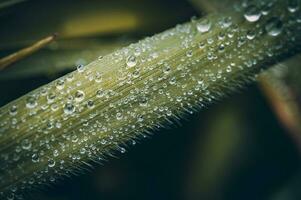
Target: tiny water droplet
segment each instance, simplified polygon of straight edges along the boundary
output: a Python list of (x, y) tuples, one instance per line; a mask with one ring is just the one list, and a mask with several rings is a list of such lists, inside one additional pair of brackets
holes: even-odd
[(127, 57), (126, 62), (127, 67), (132, 68), (130, 67), (134, 67), (137, 63), (137, 58), (135, 56), (131, 55), (132, 56)]
[(37, 101), (35, 96), (29, 96), (28, 98), (27, 96), (26, 103), (26, 107), (30, 109), (31, 109), (37, 106)]
[(87, 105), (87, 107), (91, 109), (92, 108), (95, 106), (94, 103), (94, 101), (92, 100), (88, 100)]
[(55, 160), (51, 159), (49, 159), (48, 162), (48, 167), (52, 168), (53, 167), (54, 167), (56, 163)]
[(83, 101), (85, 97), (85, 93), (81, 90), (77, 90), (75, 94), (74, 100), (77, 102), (79, 102)]
[(35, 153), (35, 154), (32, 155), (32, 162), (36, 163), (39, 162), (39, 155)]
[(125, 153), (126, 151), (126, 149), (122, 147), (121, 146), (120, 151), (121, 153)]
[(31, 148), (32, 144), (28, 139), (24, 139), (21, 143), (22, 149), (27, 150), (29, 150)]
[(58, 90), (62, 90), (63, 89), (65, 85), (63, 84), (65, 84), (64, 80), (60, 79), (56, 82), (56, 87)]
[(122, 113), (117, 113), (116, 115), (116, 119), (119, 120), (123, 119)]
[(9, 111), (10, 115), (15, 116), (16, 115), (18, 110), (17, 108), (18, 107), (14, 105), (12, 106), (11, 107)]
[(77, 66), (77, 71), (80, 73), (84, 72), (85, 68), (84, 65), (80, 64), (78, 65)]
[(256, 32), (252, 30), (251, 30), (247, 32), (247, 39), (252, 40), (256, 37)]

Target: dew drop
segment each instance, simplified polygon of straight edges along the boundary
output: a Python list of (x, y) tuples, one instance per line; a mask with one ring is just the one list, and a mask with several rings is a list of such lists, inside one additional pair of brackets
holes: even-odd
[(53, 152), (53, 156), (55, 157), (59, 156), (59, 152), (56, 148)]
[(186, 53), (187, 58), (188, 57), (192, 57), (193, 55), (193, 51), (192, 50), (188, 50)]
[(121, 113), (117, 113), (116, 115), (116, 119), (119, 120), (123, 119), (123, 117)]
[(252, 30), (251, 30), (247, 32), (247, 39), (252, 40), (256, 37), (256, 32)]
[(100, 98), (104, 96), (105, 94), (105, 93), (102, 89), (98, 89), (100, 90), (97, 90), (96, 95), (99, 99)]
[(85, 93), (81, 90), (77, 90), (75, 94), (74, 100), (77, 102), (79, 102), (83, 101), (85, 97)]
[(283, 24), (281, 20), (277, 17), (272, 17), (272, 18), (268, 20), (265, 26), (265, 29), (268, 34), (268, 35), (273, 36), (277, 36), (281, 33), (283, 28)]
[(288, 0), (288, 11), (292, 13), (295, 13), (299, 8), (299, 4), (298, 0)]
[(220, 20), (222, 21), (219, 21), (220, 26), (223, 28), (227, 28), (231, 26), (232, 24), (232, 18), (230, 17), (225, 17)]
[(63, 84), (65, 84), (64, 80), (61, 79), (56, 82), (56, 87), (58, 90), (62, 90), (63, 89), (65, 85)]
[(207, 19), (206, 19), (202, 21), (197, 23), (196, 26), (196, 27), (198, 31), (198, 32), (203, 33), (205, 33), (209, 31), (211, 27), (211, 21)]
[(252, 5), (251, 5), (247, 7), (244, 14), (245, 19), (250, 22), (255, 22), (259, 20), (261, 16), (261, 12), (260, 11), (256, 6)]
[(132, 68), (130, 67), (134, 67), (137, 63), (137, 58), (135, 56), (131, 55), (132, 56), (127, 57), (126, 62), (127, 67)]
[(91, 109), (92, 108), (95, 106), (94, 103), (94, 101), (92, 100), (88, 100), (87, 105), (87, 107)]
[(125, 153), (126, 151), (126, 149), (122, 147), (121, 146), (120, 151), (121, 153)]
[(26, 107), (30, 109), (31, 109), (37, 106), (37, 104), (36, 97), (34, 96), (29, 96), (26, 100)]
[(39, 155), (35, 153), (35, 154), (32, 155), (32, 162), (36, 163), (39, 162)]
[(71, 103), (69, 102), (65, 104), (64, 109), (64, 113), (68, 115), (71, 115), (75, 110), (75, 106)]
[(55, 93), (52, 92), (48, 94), (47, 97), (47, 101), (48, 103), (52, 103), (56, 97)]
[(21, 143), (21, 145), (22, 149), (27, 150), (29, 150), (31, 148), (32, 144), (28, 139), (24, 139)]
[(49, 159), (48, 162), (48, 167), (52, 168), (53, 167), (54, 167), (56, 163), (55, 164), (55, 160), (51, 159)]
[(80, 64), (78, 65), (77, 66), (77, 71), (80, 73), (84, 72), (85, 68), (84, 69), (84, 65)]
[(102, 82), (102, 74), (98, 72), (97, 72), (95, 76), (95, 82), (99, 83)]
[(15, 116), (16, 115), (18, 110), (17, 108), (18, 107), (14, 105), (12, 106), (11, 107), (9, 111), (10, 115)]
[(171, 67), (168, 65), (164, 65), (163, 68), (163, 73), (167, 74), (171, 71)]

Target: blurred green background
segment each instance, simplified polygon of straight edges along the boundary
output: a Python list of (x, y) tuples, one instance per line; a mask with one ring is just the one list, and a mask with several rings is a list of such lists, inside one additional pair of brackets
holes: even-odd
[[(301, 180), (299, 143), (277, 119), (271, 106), (257, 85), (252, 86), (211, 105), (199, 112), (186, 117), (180, 124), (155, 132), (151, 139), (142, 139), (128, 148), (126, 154), (118, 155), (118, 159), (110, 158), (101, 166), (97, 165), (88, 172), (84, 171), (82, 175), (64, 180), (53, 186), (28, 194), (29, 199), (46, 200), (145, 199), (157, 199), (220, 200), (259, 200), (263, 199), (274, 200), (296, 200), (301, 199), (299, 184)], [(198, 10), (187, 0), (93, 0), (89, 1), (71, 0), (54, 1), (48, 0), (28, 0), (2, 7), (6, 1), (0, 1), (0, 55), (3, 57), (44, 37), (55, 32), (60, 34), (59, 39), (33, 55), (0, 72), (1, 106), (18, 97), (74, 69), (76, 64), (89, 62), (116, 49), (153, 34), (165, 30), (188, 20), (195, 15), (200, 16)]]

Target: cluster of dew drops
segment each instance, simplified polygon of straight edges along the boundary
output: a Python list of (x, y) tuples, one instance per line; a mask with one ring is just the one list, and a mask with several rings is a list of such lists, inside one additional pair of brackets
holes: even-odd
[[(119, 144), (122, 138), (130, 140), (132, 145), (136, 144), (135, 138), (131, 138), (126, 134), (130, 132), (138, 133), (159, 126), (158, 118), (166, 120), (172, 116), (176, 116), (175, 108), (193, 113), (195, 104), (200, 105), (204, 100), (209, 101), (216, 97), (207, 89), (209, 83), (204, 79), (209, 77), (212, 82), (222, 77), (222, 73), (231, 73), (234, 67), (245, 68), (232, 62), (215, 74), (208, 69), (204, 71), (202, 77), (193, 74), (189, 66), (196, 65), (198, 59), (191, 47), (197, 45), (199, 49), (207, 48), (208, 52), (206, 58), (208, 62), (216, 60), (218, 56), (210, 51), (216, 40), (224, 40), (225, 42), (218, 46), (219, 52), (223, 52), (226, 47), (230, 45), (236, 30), (235, 25), (230, 17), (222, 17), (217, 21), (208, 19), (200, 20), (192, 19), (192, 23), (180, 25), (173, 29), (120, 50), (106, 57), (100, 57), (94, 64), (100, 63), (105, 59), (110, 60), (117, 65), (123, 63), (124, 68), (111, 70), (117, 72), (108, 76), (92, 64), (87, 66), (78, 65), (77, 70), (39, 89), (23, 98), (23, 104), (13, 103), (0, 110), (0, 139), (7, 137), (6, 132), (12, 132), (11, 136), (19, 143), (0, 154), (0, 187), (15, 179), (20, 184), (9, 187), (9, 194), (0, 192), (0, 197), (5, 194), (7, 200), (21, 199), (18, 191), (29, 188), (36, 184), (41, 184), (56, 181), (56, 174), (71, 173), (65, 168), (66, 160), (78, 162), (82, 159), (88, 157), (94, 159), (98, 157), (102, 146), (113, 146), (123, 154), (126, 150)], [(264, 17), (269, 17), (262, 31), (248, 30), (243, 38), (251, 41), (264, 31), (271, 37), (278, 37), (283, 31), (285, 26), (280, 16), (269, 16), (269, 12), (278, 1), (259, 1), (255, 4), (250, 1), (244, 1), (235, 8), (242, 12), (244, 19), (250, 24), (258, 22)], [(155, 45), (174, 38), (185, 52), (185, 57), (178, 62), (177, 66), (172, 66), (168, 59), (158, 59), (174, 52), (168, 47), (162, 50)], [(210, 37), (205, 41), (195, 44), (192, 33), (204, 35), (210, 33), (214, 26), (219, 26), (223, 29), (228, 30), (221, 33), (216, 38)], [(298, 0), (288, 0), (286, 11), (292, 15), (295, 23), (301, 24), (301, 19)], [(38, 166), (46, 163), (46, 167), (33, 172), (34, 176), (23, 179), (19, 179), (28, 172), (24, 166), (30, 164)], [(100, 86), (115, 80), (118, 84), (115, 89), (106, 89)], [(45, 123), (44, 127), (39, 127), (39, 123), (31, 123), (30, 118)], [(145, 76), (152, 71), (161, 72), (158, 76)], [(58, 118), (48, 114), (48, 110), (62, 115)], [(131, 85), (132, 89), (127, 92), (123, 92), (126, 85)], [(25, 133), (36, 132), (35, 136), (28, 138)], [(57, 132), (62, 133), (62, 141), (57, 140)], [(71, 131), (74, 125), (78, 125), (77, 132)], [(250, 67), (255, 63), (245, 62), (246, 67)], [(188, 84), (184, 79), (191, 79), (192, 85)], [(139, 87), (133, 87), (137, 82), (141, 83)], [(62, 158), (61, 154), (69, 154), (66, 158)], [(99, 105), (107, 105), (103, 108), (98, 110)], [(113, 124), (121, 124), (117, 129)], [(196, 103), (192, 103), (191, 99), (196, 99)], [(83, 119), (81, 113), (87, 113)], [(154, 59), (157, 64), (150, 64)], [(101, 136), (96, 138), (97, 132)], [(118, 100), (111, 102), (113, 98)], [(200, 93), (204, 94), (201, 98)], [(216, 62), (220, 65), (224, 64)]]

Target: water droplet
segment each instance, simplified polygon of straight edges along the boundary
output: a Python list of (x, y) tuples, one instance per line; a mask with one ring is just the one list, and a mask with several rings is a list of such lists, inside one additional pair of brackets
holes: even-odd
[(127, 57), (126, 62), (127, 67), (132, 68), (130, 67), (134, 67), (137, 63), (137, 58), (136, 57), (132, 55), (132, 56)]
[(261, 13), (259, 9), (257, 9), (259, 8), (253, 5), (250, 6), (248, 6), (245, 11), (244, 16), (247, 21), (251, 22), (255, 22), (259, 20), (261, 16)]
[(75, 97), (74, 98), (76, 102), (82, 102), (80, 101), (84, 100), (85, 96), (85, 93), (83, 91), (79, 90), (77, 90), (75, 94)]
[(12, 105), (9, 111), (10, 115), (15, 116), (16, 115), (18, 110), (17, 111), (17, 106), (13, 105), (13, 107)]
[(39, 155), (35, 153), (35, 154), (32, 155), (32, 162), (36, 163), (39, 162)]
[(192, 50), (188, 50), (186, 53), (187, 58), (188, 57), (192, 57), (193, 55), (193, 51)]
[(94, 101), (92, 100), (88, 100), (87, 105), (87, 107), (91, 109), (92, 108), (95, 106), (94, 103)]
[(26, 103), (26, 107), (30, 109), (31, 109), (37, 106), (37, 101), (35, 96), (29, 96), (28, 98), (27, 96)]
[(54, 167), (56, 163), (55, 160), (51, 159), (49, 159), (48, 162), (48, 167), (52, 168), (53, 167)]
[(53, 152), (53, 156), (55, 157), (59, 156), (59, 152), (56, 148)]
[(77, 66), (77, 71), (80, 73), (84, 72), (85, 68), (84, 65), (80, 64), (78, 65)]
[(126, 149), (122, 147), (121, 146), (120, 151), (121, 153), (125, 153), (126, 151)]
[(104, 90), (100, 89), (98, 91), (97, 89), (96, 95), (99, 99), (100, 98), (104, 96), (105, 94)]
[(247, 32), (247, 39), (252, 40), (255, 38), (256, 34), (256, 32), (252, 30), (251, 30)]
[(273, 36), (277, 36), (281, 33), (283, 28), (283, 24), (281, 20), (277, 17), (272, 17), (272, 18), (268, 20), (265, 26), (265, 29), (268, 34), (268, 35)]
[(96, 72), (95, 78), (95, 82), (99, 83), (102, 82), (102, 74), (98, 72)]
[(116, 119), (119, 120), (123, 119), (122, 113), (117, 113), (116, 115)]
[(232, 18), (230, 17), (225, 17), (220, 20), (222, 21), (219, 21), (220, 26), (223, 28), (227, 28), (231, 26), (232, 24)]
[(299, 8), (299, 4), (298, 0), (288, 0), (288, 11), (292, 13), (296, 12)]
[(166, 75), (167, 74), (171, 71), (171, 67), (170, 66), (166, 64), (166, 65), (163, 66), (163, 71)]
[(64, 109), (64, 113), (68, 115), (72, 114), (75, 110), (75, 106), (71, 103), (69, 102), (65, 104)]
[(51, 92), (47, 95), (47, 99), (48, 103), (52, 103), (56, 97), (55, 93)]
[(56, 87), (58, 90), (62, 90), (64, 88), (64, 84), (65, 84), (64, 80), (60, 79), (56, 82)]
[(197, 23), (196, 26), (197, 29), (200, 33), (204, 33), (209, 31), (211, 27), (211, 25), (212, 25), (210, 20), (206, 19), (205, 20), (201, 20), (203, 21)]
[(232, 70), (231, 66), (227, 66), (226, 71), (226, 72), (230, 73)]
[(32, 144), (30, 141), (31, 140), (25, 139), (21, 142), (22, 149), (23, 148), (25, 150), (29, 150), (31, 148)]

